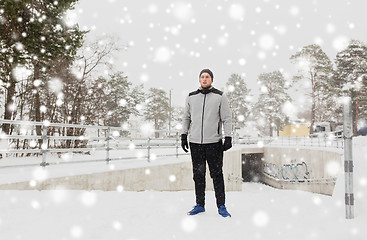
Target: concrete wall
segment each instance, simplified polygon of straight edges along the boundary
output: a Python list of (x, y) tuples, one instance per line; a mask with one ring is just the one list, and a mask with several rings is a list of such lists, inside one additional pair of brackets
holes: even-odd
[[(338, 173), (337, 169), (342, 170), (342, 152), (331, 152), (314, 148), (303, 149), (292, 147), (277, 147), (251, 148), (238, 145), (224, 153), (223, 171), (226, 191), (242, 191), (242, 154), (257, 153), (264, 153), (264, 159), (262, 162), (262, 176), (261, 181), (273, 187), (284, 189), (294, 189), (332, 195)], [(0, 185), (0, 190), (5, 189), (30, 190), (68, 189), (79, 190), (97, 190), (114, 191), (121, 185), (125, 191), (140, 191), (149, 190), (166, 191), (193, 190), (194, 186), (191, 161), (177, 163), (149, 166), (149, 163), (144, 167), (110, 171), (96, 173), (75, 175), (67, 177), (51, 178), (45, 180), (41, 182), (37, 182), (36, 186), (30, 186), (29, 182), (22, 182)], [(206, 178), (206, 190), (213, 190), (212, 180), (207, 167)], [(321, 179), (315, 182), (314, 179)]]
[(294, 189), (307, 191), (329, 195), (332, 195), (335, 185), (336, 179), (339, 173), (343, 169), (342, 162), (342, 152), (332, 152), (320, 149), (313, 148), (305, 149), (287, 147), (289, 148), (275, 147), (264, 147), (264, 172), (262, 180), (265, 183), (278, 188), (285, 189)]
[[(114, 191), (121, 185), (125, 191), (139, 191), (150, 190), (165, 191), (194, 190), (194, 185), (191, 161), (178, 163), (144, 167), (87, 174), (75, 175), (67, 177), (51, 178), (45, 180), (37, 183), (36, 186), (30, 186), (29, 182), (22, 182), (0, 185), (0, 190), (10, 189), (25, 190), (45, 190), (60, 189), (83, 190), (97, 190)], [(223, 169), (226, 191), (241, 191), (242, 187), (241, 170), (241, 150), (230, 150), (224, 153)], [(207, 183), (207, 190), (213, 190), (212, 180), (207, 169), (206, 181)]]

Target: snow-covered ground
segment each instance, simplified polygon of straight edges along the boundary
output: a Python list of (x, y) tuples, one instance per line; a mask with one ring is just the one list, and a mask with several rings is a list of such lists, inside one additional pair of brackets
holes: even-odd
[(355, 218), (351, 220), (345, 220), (344, 191), (344, 174), (339, 175), (333, 197), (306, 192), (276, 189), (257, 183), (244, 183), (242, 192), (227, 192), (227, 207), (233, 218), (223, 219), (217, 213), (214, 194), (211, 190), (207, 192), (206, 213), (196, 216), (187, 216), (186, 212), (194, 205), (194, 191), (164, 192), (149, 191), (141, 192), (132, 192), (118, 191), (112, 192), (94, 191), (90, 192), (62, 190), (52, 191), (0, 191), (0, 227), (1, 239), (48, 239), (109, 239), (256, 239), (367, 239), (367, 230), (365, 226), (367, 219), (367, 172), (367, 137), (358, 137), (353, 140), (355, 174), (354, 179), (355, 207)]

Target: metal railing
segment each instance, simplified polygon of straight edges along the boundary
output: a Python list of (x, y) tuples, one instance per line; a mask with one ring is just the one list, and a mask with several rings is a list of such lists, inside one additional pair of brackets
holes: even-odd
[[(69, 124), (51, 123), (47, 121), (43, 122), (20, 121), (8, 120), (0, 120), (0, 124), (10, 124), (13, 131), (11, 135), (0, 134), (0, 140), (10, 142), (10, 146), (5, 149), (0, 146), (0, 155), (6, 154), (9, 155), (13, 154), (29, 155), (34, 154), (42, 158), (40, 165), (44, 167), (51, 164), (61, 164), (87, 162), (102, 161), (108, 163), (113, 160), (129, 160), (145, 158), (149, 163), (153, 157), (159, 157), (187, 155), (187, 153), (179, 153), (180, 143), (179, 131), (155, 130), (151, 130), (147, 137), (138, 136), (141, 131), (136, 129), (129, 129), (121, 127)], [(248, 137), (245, 138), (236, 136), (233, 139), (234, 144), (256, 144), (259, 146), (269, 145), (325, 147), (343, 148), (343, 139), (334, 133), (330, 133), (324, 136), (312, 136), (308, 135), (283, 137), (262, 137), (258, 138)], [(105, 157), (102, 159), (62, 162), (53, 163), (47, 161), (49, 154), (59, 154), (75, 152), (82, 153), (96, 152), (94, 151), (105, 151)], [(146, 155), (142, 157), (121, 156), (113, 158), (111, 155), (111, 150), (133, 150), (135, 149), (142, 149), (146, 150)], [(175, 148), (175, 154), (164, 154), (152, 156), (152, 148)], [(71, 130), (80, 129), (86, 130), (81, 134), (76, 136), (72, 133), (68, 135), (70, 128)], [(36, 130), (37, 125), (42, 130), (41, 135), (37, 135)], [(154, 134), (164, 135), (164, 137), (153, 137)], [(36, 164), (25, 164), (24, 166), (33, 166)], [(2, 168), (11, 166), (0, 166)], [(98, 132), (92, 133), (93, 130)]]
[[(188, 155), (186, 154), (179, 154), (179, 150), (180, 144), (178, 131), (158, 130), (150, 130), (147, 137), (138, 136), (140, 130), (128, 129), (121, 127), (87, 125), (69, 124), (51, 123), (47, 121), (43, 122), (20, 121), (10, 120), (0, 120), (0, 124), (10, 124), (13, 131), (11, 135), (7, 135), (3, 133), (0, 134), (0, 140), (7, 141), (9, 147), (5, 149), (0, 149), (0, 154), (23, 154), (35, 154), (42, 157), (42, 161), (39, 165), (44, 167), (51, 164), (61, 164), (47, 162), (48, 154), (53, 153), (57, 154), (74, 152), (85, 153), (97, 151), (105, 151), (105, 159), (100, 159), (66, 162), (65, 163), (87, 162), (94, 161), (105, 161), (108, 163), (113, 160), (137, 159), (139, 157), (124, 157), (112, 158), (110, 154), (112, 150), (121, 150), (144, 149), (147, 151), (145, 158), (149, 163), (152, 157), (151, 150), (154, 148), (176, 148), (176, 154), (157, 155), (156, 157), (171, 156)], [(70, 129), (83, 129), (83, 135), (76, 136), (71, 134), (69, 137), (67, 134)], [(135, 137), (129, 136), (122, 136), (122, 133), (135, 133)], [(37, 126), (42, 129), (41, 135), (37, 135), (36, 130)], [(156, 138), (152, 136), (157, 134), (165, 136)], [(35, 164), (26, 164), (25, 166), (31, 166)], [(98, 133), (91, 133), (94, 129)], [(68, 144), (64, 143), (68, 141)]]
[(267, 145), (282, 146), (288, 146), (311, 147), (319, 147), (334, 148), (338, 148), (343, 149), (344, 145), (344, 140), (342, 136), (336, 134), (339, 132), (330, 132), (323, 135), (309, 135), (287, 136), (265, 137), (252, 138), (254, 137), (241, 137), (237, 140), (239, 144), (256, 144), (259, 146)]

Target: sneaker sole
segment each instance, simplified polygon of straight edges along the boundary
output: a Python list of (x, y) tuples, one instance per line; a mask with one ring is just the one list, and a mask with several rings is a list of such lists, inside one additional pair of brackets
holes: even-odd
[(206, 212), (198, 212), (200, 213), (192, 214), (187, 213), (188, 216), (193, 216), (204, 213)]

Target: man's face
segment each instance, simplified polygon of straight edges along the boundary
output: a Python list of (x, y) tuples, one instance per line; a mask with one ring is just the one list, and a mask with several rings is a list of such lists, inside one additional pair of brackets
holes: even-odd
[(201, 74), (200, 77), (200, 84), (202, 88), (207, 88), (211, 86), (212, 82), (211, 76), (207, 73), (205, 72)]

